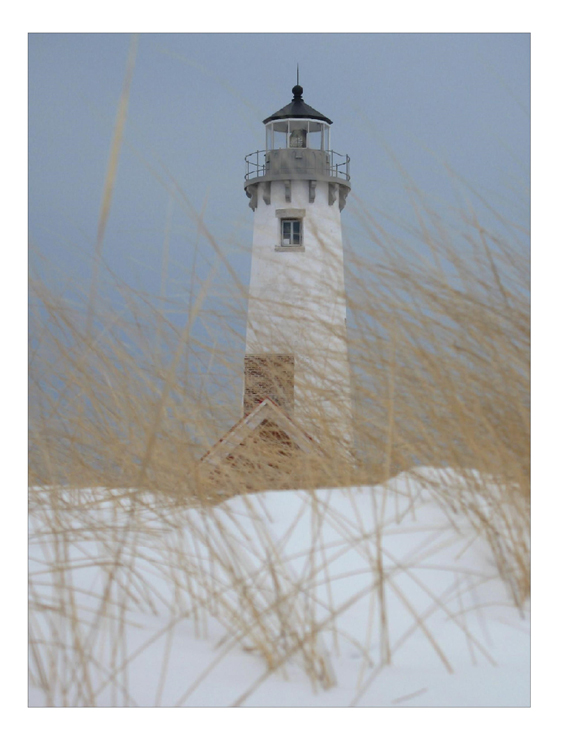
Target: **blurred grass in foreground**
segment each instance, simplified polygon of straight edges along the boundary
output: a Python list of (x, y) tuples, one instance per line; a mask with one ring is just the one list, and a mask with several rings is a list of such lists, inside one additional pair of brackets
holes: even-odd
[[(96, 524), (97, 539), (114, 545), (112, 565), (106, 566), (109, 587), (121, 576), (117, 599), (110, 588), (99, 596), (102, 615), (129, 603), (134, 583), (149, 602), (152, 589), (135, 571), (135, 555), (148, 534), (131, 506), (124, 508), (115, 490), (140, 503), (150, 497), (153, 511), (168, 525), (179, 506), (197, 506), (212, 515), (211, 507), (234, 495), (277, 489), (314, 489), (320, 487), (380, 483), (414, 467), (439, 467), (464, 479), (465, 489), (454, 489), (452, 479), (430, 479), (429, 486), (444, 508), (467, 516), (477, 533), (485, 536), (515, 604), (522, 607), (529, 596), (530, 457), (528, 252), (517, 235), (507, 241), (485, 230), (471, 211), (460, 215), (455, 230), (423, 206), (418, 210), (420, 226), (403, 240), (394, 240), (364, 211), (360, 212), (374, 245), (369, 259), (347, 254), (349, 349), (353, 380), (356, 445), (354, 459), (342, 459), (330, 423), (319, 423), (320, 451), (291, 458), (258, 438), (248, 443), (237, 470), (227, 464), (214, 474), (201, 467), (200, 456), (240, 418), (242, 359), (240, 282), (234, 282), (232, 307), (211, 320), (205, 306), (210, 282), (202, 282), (181, 325), (162, 315), (168, 304), (116, 283), (111, 306), (99, 298), (94, 309), (77, 296), (64, 298), (37, 278), (30, 282), (30, 449), (31, 515), (50, 503), (48, 530), (55, 554), (46, 570), (60, 575), (58, 618), (68, 620), (74, 647), (65, 660), (81, 668), (80, 703), (96, 703), (96, 694), (83, 677), (93, 657), (74, 603), (80, 599), (64, 581), (76, 535), (67, 500), (74, 492), (83, 519), (88, 519), (91, 487), (107, 489), (108, 498), (125, 516), (117, 534), (110, 525)], [(166, 578), (179, 596), (191, 592), (197, 624), (206, 613), (232, 622), (237, 636), (251, 637), (272, 672), (298, 653), (313, 684), (331, 687), (331, 674), (316, 638), (315, 620), (305, 608), (290, 612), (298, 641), (284, 652), (268, 629), (270, 612), (287, 622), (288, 601), (302, 590), (295, 586), (270, 601), (257, 585), (254, 593), (232, 565), (230, 587), (246, 608), (221, 612), (221, 585), (179, 551), (178, 571), (193, 577), (181, 589), (177, 573)], [(369, 539), (375, 541), (373, 597), (384, 665), (391, 660), (386, 593), (389, 577), (382, 561), (379, 527)], [(55, 664), (47, 672), (42, 651), (51, 641), (31, 624), (31, 664), (36, 682), (53, 689), (53, 702), (65, 702)], [(224, 527), (207, 547), (224, 571)], [(118, 625), (110, 667), (117, 672), (125, 623)], [(33, 610), (50, 611), (36, 595), (36, 577), (30, 575)], [(274, 553), (267, 556), (274, 575), (284, 573), (284, 559)], [(331, 393), (311, 393), (312, 408)], [(161, 562), (175, 569), (169, 553)], [(56, 628), (47, 622), (47, 635)]]

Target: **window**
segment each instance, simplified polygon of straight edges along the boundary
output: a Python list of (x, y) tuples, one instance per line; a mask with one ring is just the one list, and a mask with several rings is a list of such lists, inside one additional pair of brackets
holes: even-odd
[(281, 219), (281, 228), (282, 240), (281, 245), (285, 247), (292, 246), (302, 246), (302, 221), (299, 219)]
[(275, 248), (276, 251), (304, 251), (304, 242), (303, 223), (306, 213), (305, 209), (297, 208), (281, 208), (276, 210), (276, 216), (280, 221), (280, 228), (279, 241)]

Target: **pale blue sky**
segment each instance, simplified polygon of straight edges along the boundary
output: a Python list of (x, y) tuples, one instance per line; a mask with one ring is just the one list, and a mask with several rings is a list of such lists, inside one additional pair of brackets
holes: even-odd
[[(196, 210), (205, 209), (205, 222), (245, 284), (249, 276), (252, 214), (243, 190), (244, 155), (264, 146), (263, 119), (290, 101), (298, 62), (305, 101), (332, 119), (332, 147), (350, 155), (353, 193), (367, 209), (401, 219), (411, 215), (394, 155), (424, 192), (440, 204), (453, 200), (445, 162), (497, 207), (520, 222), (527, 222), (530, 142), (530, 38), (528, 34), (260, 34), (144, 34), (140, 36), (118, 176), (104, 246), (104, 260), (126, 282), (156, 293), (160, 284), (164, 232), (170, 212), (170, 291), (183, 289), (183, 279), (192, 262), (197, 240), (201, 276), (216, 256), (197, 231), (196, 225), (177, 202), (173, 206), (162, 178), (173, 177)], [(131, 37), (124, 34), (32, 34), (29, 38), (29, 222), (32, 267), (38, 251), (55, 266), (50, 279), (63, 285), (88, 277), (112, 135)], [(350, 200), (342, 218), (348, 245), (365, 246), (355, 213), (355, 202)]]

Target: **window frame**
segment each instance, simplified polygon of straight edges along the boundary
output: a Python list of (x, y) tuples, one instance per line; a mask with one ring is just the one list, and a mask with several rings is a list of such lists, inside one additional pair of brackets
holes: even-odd
[[(278, 240), (275, 246), (275, 251), (280, 252), (289, 252), (287, 251), (302, 252), (305, 250), (304, 243), (304, 220), (306, 216), (306, 210), (302, 208), (280, 208), (275, 211), (276, 218), (280, 221), (278, 232)], [(290, 243), (288, 246), (284, 244), (284, 222), (290, 222), (293, 224), (299, 224), (300, 235), (299, 236), (299, 243)]]
[[(298, 217), (285, 217), (280, 219), (280, 247), (286, 249), (298, 248), (303, 246), (303, 219)], [(290, 243), (286, 243), (283, 241), (288, 240), (284, 236), (284, 227), (289, 224), (290, 226)], [(296, 236), (295, 231), (296, 225), (298, 228), (298, 243), (294, 242)]]

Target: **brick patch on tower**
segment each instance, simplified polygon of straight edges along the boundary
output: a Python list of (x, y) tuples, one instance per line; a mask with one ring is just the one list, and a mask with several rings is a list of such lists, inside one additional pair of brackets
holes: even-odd
[(251, 413), (252, 409), (267, 397), (282, 408), (287, 414), (292, 415), (294, 406), (294, 355), (246, 355), (245, 363), (244, 415)]

